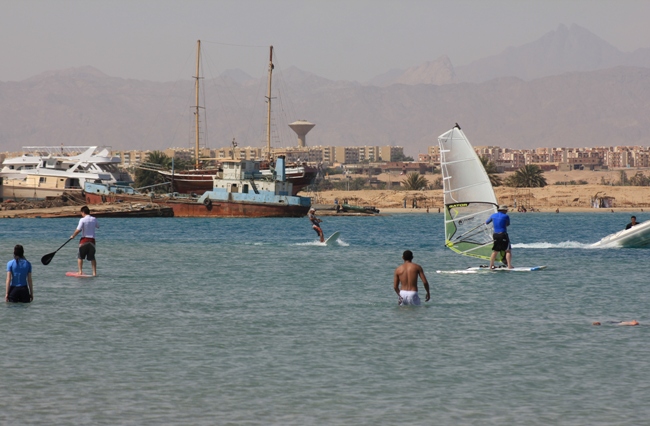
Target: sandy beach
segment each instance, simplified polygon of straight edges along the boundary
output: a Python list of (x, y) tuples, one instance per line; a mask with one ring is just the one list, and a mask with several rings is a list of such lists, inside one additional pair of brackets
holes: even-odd
[[(544, 174), (549, 185), (542, 188), (521, 188), (499, 187), (494, 188), (499, 204), (507, 204), (510, 208), (510, 213), (517, 213), (517, 208), (523, 206), (530, 212), (601, 212), (626, 211), (639, 213), (650, 210), (650, 187), (630, 186), (613, 186), (601, 182), (616, 182), (620, 176), (620, 171), (577, 171), (573, 172), (548, 172)], [(396, 187), (395, 189), (358, 190), (356, 191), (336, 190), (317, 192), (301, 192), (300, 196), (312, 197), (312, 204), (323, 214), (328, 214), (333, 211), (336, 199), (342, 204), (346, 199), (349, 205), (376, 207), (383, 214), (416, 213), (437, 213), (443, 209), (443, 195), (441, 190), (407, 191)], [(47, 208), (18, 209), (15, 203), (1, 203), (0, 208), (0, 218), (64, 217), (77, 215), (80, 203), (76, 203), (72, 206), (54, 206)], [(108, 214), (115, 210), (134, 210), (134, 206), (114, 205), (109, 204), (104, 206), (91, 206), (92, 210)], [(611, 197), (611, 208), (593, 208), (592, 203), (594, 198)], [(384, 182), (396, 182), (404, 180), (405, 176), (384, 174), (377, 177)], [(438, 173), (424, 176), (432, 183), (441, 177)], [(588, 184), (574, 185), (563, 185), (556, 182), (581, 181)], [(634, 175), (636, 170), (627, 171), (628, 178)], [(143, 206), (137, 205), (135, 210), (142, 210)], [(500, 176), (505, 179), (507, 173)]]
[[(642, 212), (650, 209), (650, 187), (630, 186), (612, 186), (601, 182), (616, 182), (620, 177), (620, 171), (575, 171), (571, 172), (546, 172), (544, 176), (549, 184), (542, 188), (521, 188), (499, 187), (494, 188), (499, 204), (509, 204), (512, 213), (517, 213), (517, 207), (525, 206), (528, 212), (604, 212), (619, 211)], [(427, 213), (427, 206), (430, 213), (437, 213), (439, 208), (443, 207), (443, 190), (408, 191), (397, 189), (388, 189), (384, 190), (365, 190), (353, 191), (337, 190), (300, 194), (313, 197), (315, 205), (333, 205), (336, 198), (341, 202), (347, 199), (350, 205), (373, 206), (380, 209), (381, 213)], [(611, 208), (592, 208), (592, 202), (594, 198), (612, 197)], [(387, 183), (391, 178), (393, 182), (403, 180), (406, 176), (380, 175), (379, 180)], [(567, 181), (585, 181), (588, 184), (574, 185), (556, 184)], [(434, 182), (441, 175), (425, 175), (429, 181)], [(628, 178), (633, 176), (636, 170), (626, 170)], [(503, 173), (502, 178), (508, 175)]]

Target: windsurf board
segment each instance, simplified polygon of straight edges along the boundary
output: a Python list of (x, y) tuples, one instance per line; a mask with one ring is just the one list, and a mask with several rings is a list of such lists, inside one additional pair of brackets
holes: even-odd
[(529, 267), (517, 267), (510, 269), (504, 266), (496, 267), (495, 269), (491, 269), (487, 266), (483, 265), (483, 266), (474, 267), (470, 267), (466, 269), (462, 270), (443, 271), (441, 270), (436, 271), (437, 273), (460, 274), (468, 274), (482, 272), (495, 272), (499, 271), (514, 272), (531, 272), (538, 271), (546, 269), (546, 265), (537, 266)]
[(340, 233), (341, 232), (337, 231), (333, 233), (325, 242), (326, 245), (331, 245), (335, 243), (338, 239), (340, 235)]

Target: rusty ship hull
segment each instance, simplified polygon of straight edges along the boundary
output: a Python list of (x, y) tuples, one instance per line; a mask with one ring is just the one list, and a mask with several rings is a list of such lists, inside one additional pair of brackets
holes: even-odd
[(173, 217), (229, 217), (233, 218), (282, 217), (304, 217), (308, 212), (310, 206), (294, 206), (283, 204), (265, 204), (229, 201), (225, 202), (214, 201), (210, 203), (199, 202), (198, 199), (162, 197), (153, 198), (142, 195), (116, 194), (99, 194), (85, 192), (84, 197), (88, 205), (95, 205), (113, 203), (154, 203), (163, 208), (170, 208), (173, 212)]

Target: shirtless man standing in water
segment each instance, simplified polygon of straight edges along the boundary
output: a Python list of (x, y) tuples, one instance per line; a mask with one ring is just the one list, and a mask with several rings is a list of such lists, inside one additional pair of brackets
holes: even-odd
[(405, 250), (402, 257), (404, 261), (402, 265), (395, 269), (394, 276), (394, 289), (399, 298), (398, 303), (400, 306), (411, 305), (420, 306), (420, 299), (418, 295), (417, 281), (419, 276), (422, 280), (426, 293), (425, 301), (428, 302), (430, 299), (430, 291), (428, 282), (420, 265), (412, 262), (413, 254), (410, 250)]

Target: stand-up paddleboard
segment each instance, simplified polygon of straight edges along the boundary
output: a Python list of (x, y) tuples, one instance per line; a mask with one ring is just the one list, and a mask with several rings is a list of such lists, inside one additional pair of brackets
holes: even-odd
[(490, 270), (489, 265), (483, 265), (476, 267), (470, 267), (466, 269), (460, 270), (444, 271), (440, 270), (436, 271), (437, 273), (458, 274), (468, 274), (482, 272), (497, 272), (501, 271), (510, 272), (531, 272), (538, 271), (546, 269), (546, 265), (537, 266), (529, 267), (517, 267), (509, 269), (505, 266), (500, 266)]
[(66, 272), (66, 276), (70, 277), (83, 278), (93, 278), (93, 276), (91, 275), (82, 274), (78, 274), (78, 272)]
[(326, 245), (331, 245), (335, 243), (338, 239), (340, 235), (340, 233), (341, 232), (337, 231), (333, 233), (325, 242)]

